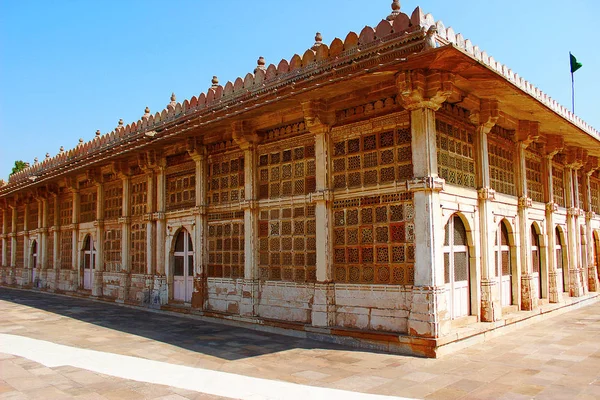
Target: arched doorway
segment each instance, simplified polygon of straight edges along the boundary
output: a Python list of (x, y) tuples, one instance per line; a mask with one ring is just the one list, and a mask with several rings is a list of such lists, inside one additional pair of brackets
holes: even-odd
[(31, 282), (33, 287), (38, 287), (39, 281), (36, 281), (38, 276), (37, 275), (38, 252), (37, 240), (33, 240), (31, 245), (30, 252), (30, 256), (31, 278)]
[(193, 288), (194, 264), (194, 254), (191, 236), (186, 229), (181, 229), (176, 238), (173, 256), (173, 299), (176, 301), (191, 302)]
[(495, 259), (496, 275), (499, 279), (500, 289), (500, 298), (502, 307), (512, 305), (513, 301), (512, 292), (512, 272), (510, 251), (509, 238), (509, 233), (505, 222), (504, 220), (499, 223), (495, 239)]
[(542, 276), (541, 272), (540, 247), (539, 235), (533, 223), (530, 228), (531, 244), (531, 251), (532, 273), (533, 281), (532, 279), (532, 284), (534, 287), (537, 294), (533, 294), (539, 298), (542, 298)]
[(565, 252), (563, 249), (563, 236), (561, 231), (558, 225), (555, 229), (555, 261), (556, 265), (557, 275), (563, 281), (558, 287), (564, 292), (569, 292), (568, 285), (568, 281), (567, 277), (568, 271), (563, 267), (566, 265), (565, 260)]
[(470, 278), (468, 246), (467, 245), (467, 232), (464, 224), (459, 216), (455, 215), (449, 219), (445, 229), (444, 254), (444, 272), (447, 298), (447, 302), (452, 319), (470, 315), (470, 291), (469, 282)]
[(83, 254), (83, 289), (91, 290), (92, 286), (92, 270), (95, 269), (96, 250), (95, 249), (92, 237), (89, 235), (87, 235), (84, 241)]
[(586, 232), (584, 226), (580, 226), (580, 266), (582, 269), (582, 277), (583, 281), (582, 283), (584, 288), (585, 288), (586, 293), (589, 289), (588, 271), (588, 267), (587, 256), (588, 258), (587, 249), (587, 237)]

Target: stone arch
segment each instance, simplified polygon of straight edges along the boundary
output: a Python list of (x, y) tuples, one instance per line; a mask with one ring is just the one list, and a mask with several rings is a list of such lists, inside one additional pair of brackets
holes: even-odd
[(556, 225), (554, 231), (555, 248), (555, 252), (556, 268), (561, 270), (559, 275), (562, 281), (562, 285), (559, 286), (563, 292), (569, 293), (569, 284), (568, 251), (567, 238), (566, 233), (564, 229), (561, 225)]
[(526, 233), (530, 235), (530, 247), (531, 271), (527, 271), (533, 274), (537, 280), (537, 298), (548, 298), (548, 272), (546, 255), (547, 245), (542, 227), (537, 221), (533, 221), (530, 225), (529, 232)]
[(518, 257), (515, 238), (515, 229), (507, 218), (503, 218), (497, 223), (494, 238), (495, 277), (498, 278), (500, 298), (503, 306), (515, 305), (519, 303), (520, 284), (520, 275), (517, 261)]
[[(443, 230), (444, 234), (443, 248), (444, 278), (449, 313), (452, 319), (479, 314), (479, 300), (478, 291), (480, 278), (477, 269), (475, 246), (472, 224), (468, 216), (460, 212), (454, 212), (446, 219)], [(463, 262), (467, 264), (463, 269)]]
[(191, 301), (191, 293), (193, 289), (193, 280), (195, 273), (195, 252), (192, 226), (183, 224), (176, 227), (173, 234), (167, 237), (168, 243), (168, 261), (166, 264), (166, 273), (168, 281), (168, 297), (169, 301), (178, 301), (187, 303)]

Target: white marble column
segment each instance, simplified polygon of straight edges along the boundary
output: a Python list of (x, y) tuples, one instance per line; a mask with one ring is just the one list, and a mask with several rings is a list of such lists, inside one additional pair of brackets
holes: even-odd
[(580, 233), (578, 221), (579, 215), (577, 189), (577, 168), (581, 166), (574, 162), (567, 165), (565, 169), (566, 182), (565, 189), (566, 193), (567, 215), (568, 260), (569, 280), (569, 288), (570, 296), (577, 297), (581, 296), (585, 293), (582, 280), (580, 265), (580, 252), (579, 248), (580, 242)]

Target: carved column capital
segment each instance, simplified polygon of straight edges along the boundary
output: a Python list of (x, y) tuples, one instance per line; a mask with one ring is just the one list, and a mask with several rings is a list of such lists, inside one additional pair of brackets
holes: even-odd
[(546, 203), (545, 207), (546, 211), (551, 212), (557, 212), (559, 207), (557, 203), (551, 202), (547, 203)]
[(539, 133), (540, 124), (538, 121), (534, 121), (520, 120), (516, 131), (515, 138), (519, 145), (523, 147), (528, 147), (531, 143), (540, 139), (540, 131)]
[(231, 125), (232, 138), (237, 145), (243, 150), (247, 150), (253, 147), (260, 142), (260, 138), (256, 132), (256, 131), (251, 125), (249, 121), (234, 121)]
[(531, 207), (532, 205), (532, 199), (528, 197), (520, 197), (518, 200), (518, 207), (521, 208)]
[(580, 169), (587, 163), (588, 157), (588, 152), (582, 148), (571, 146), (566, 148), (567, 161), (566, 159), (566, 167), (576, 170)]
[(418, 178), (411, 180), (407, 181), (407, 190), (415, 192), (418, 191), (441, 191), (444, 189), (445, 181), (444, 179), (439, 177), (428, 176), (426, 177)]
[(188, 137), (186, 141), (186, 150), (192, 159), (197, 162), (200, 162), (204, 160), (206, 156), (206, 148), (202, 143), (200, 139), (193, 137)]
[(478, 199), (483, 200), (495, 200), (495, 195), (496, 193), (494, 189), (486, 187), (484, 187), (477, 190), (478, 198)]

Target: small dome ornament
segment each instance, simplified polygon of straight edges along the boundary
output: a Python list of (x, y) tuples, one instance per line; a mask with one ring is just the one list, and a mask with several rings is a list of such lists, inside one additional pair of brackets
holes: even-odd
[(84, 143), (84, 139), (83, 138), (79, 138), (78, 142), (80, 146), (81, 145)]
[(46, 153), (45, 158), (47, 159), (51, 157), (50, 154), (51, 153)]
[(101, 132), (102, 131), (98, 130), (95, 132), (95, 136), (97, 137), (101, 136)]
[(64, 151), (64, 146), (60, 146), (59, 153), (63, 153)]
[(118, 127), (123, 127), (124, 123), (122, 118), (120, 119), (119, 119), (118, 123)]
[(211, 88), (216, 89), (219, 85), (219, 81), (217, 76), (213, 76), (213, 77), (211, 81), (212, 85)]
[(147, 105), (144, 111), (144, 115), (143, 113), (142, 119), (146, 120), (150, 117), (151, 113), (150, 115), (150, 109)]
[(266, 71), (266, 68), (265, 63), (266, 65), (265, 58), (262, 56), (260, 56), (257, 61), (257, 66), (254, 70), (255, 75), (256, 74), (258, 70)]
[(315, 39), (314, 47), (317, 47), (323, 44), (322, 43), (323, 38), (321, 33), (320, 32), (316, 32)]
[(37, 162), (39, 162), (37, 157), (35, 157), (34, 160), (34, 165), (37, 164), (39, 163)]
[(392, 10), (391, 14), (387, 17), (387, 20), (390, 21), (394, 20), (400, 13), (400, 7), (401, 9), (400, 1), (398, 0), (393, 0), (393, 1), (391, 5)]

